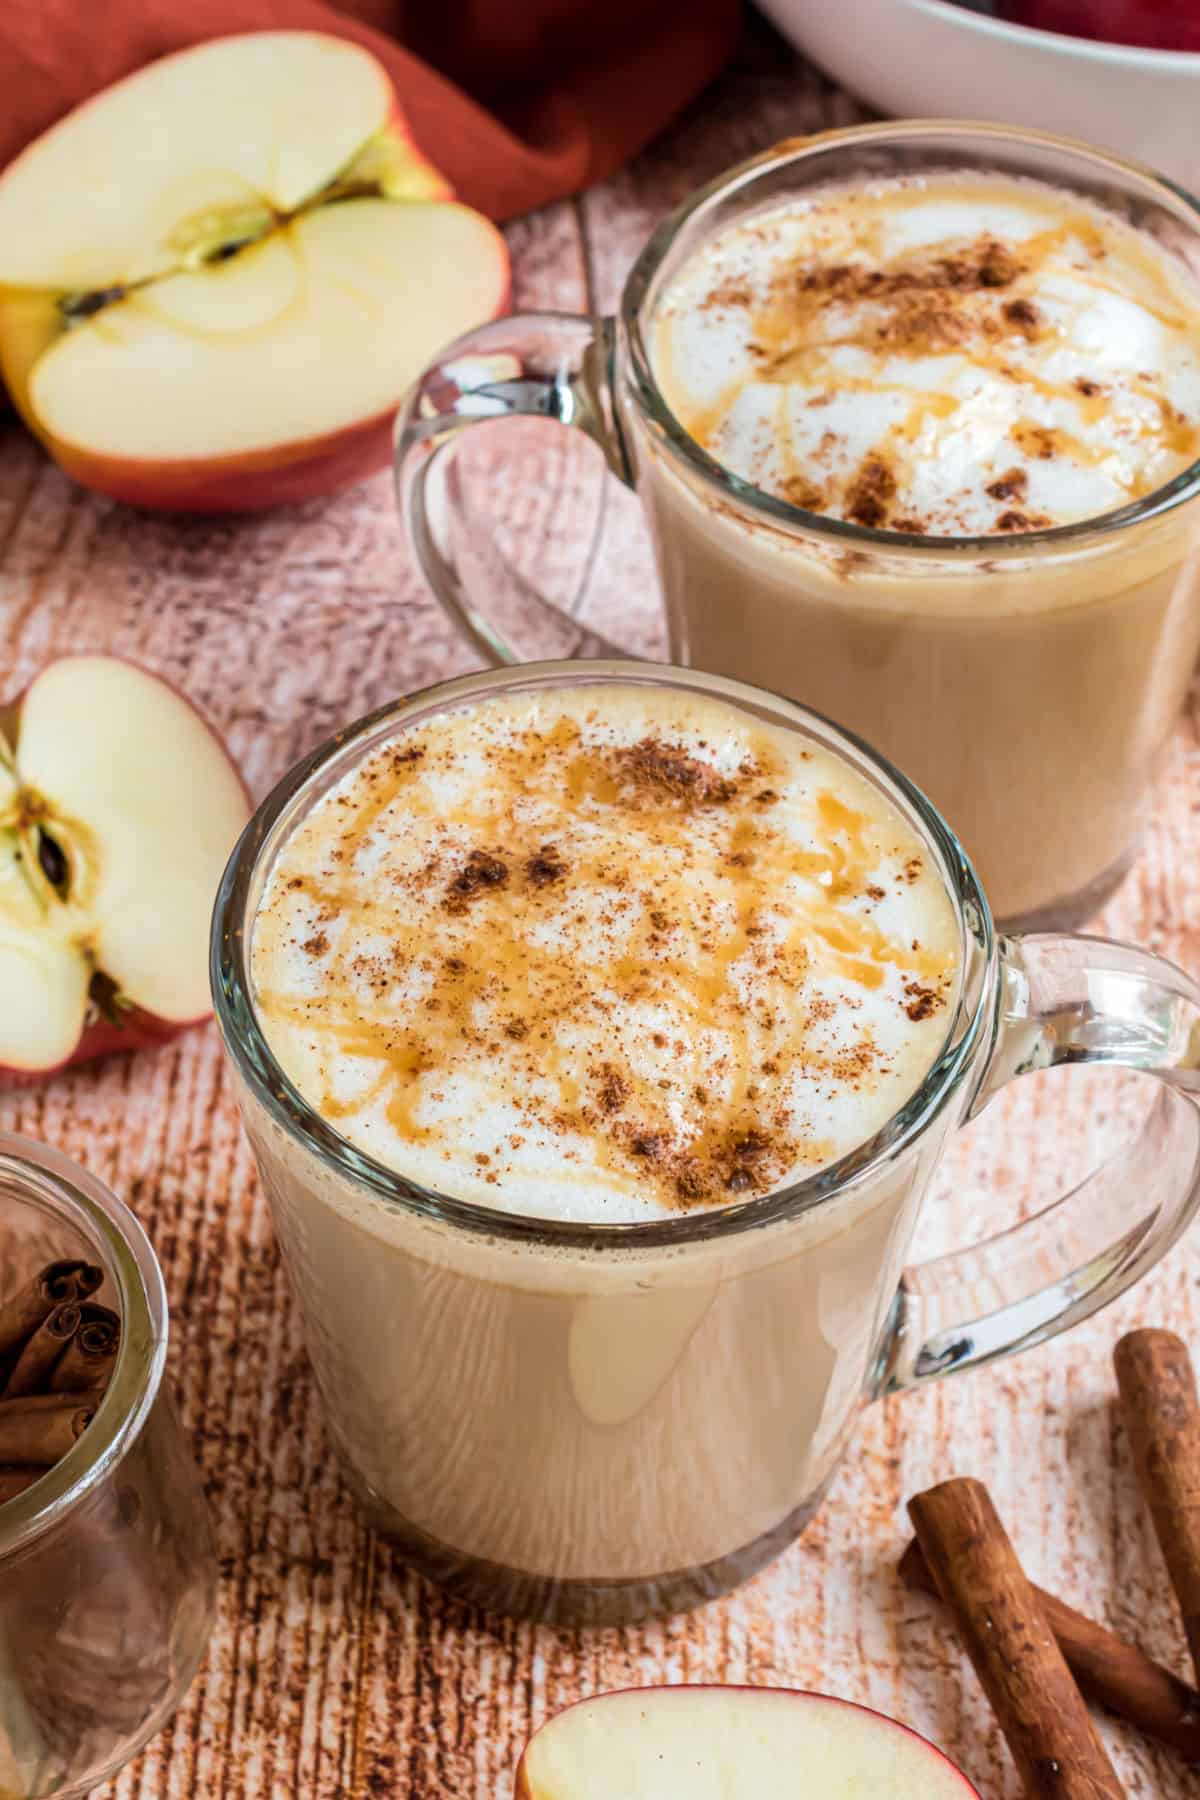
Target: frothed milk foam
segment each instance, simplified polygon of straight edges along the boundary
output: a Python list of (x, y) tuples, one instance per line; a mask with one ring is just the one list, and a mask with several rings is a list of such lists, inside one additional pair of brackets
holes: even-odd
[(663, 576), (675, 659), (784, 691), (865, 736), (926, 790), (962, 836), (1001, 919), (1053, 923), (1084, 917), (1131, 854), (1152, 769), (1179, 710), (1200, 637), (1190, 506), (1055, 550), (1030, 534), (1095, 518), (1143, 499), (1192, 464), (1200, 450), (1200, 288), (1173, 248), (1087, 200), (1029, 179), (949, 172), (817, 188), (719, 229), (661, 282), (647, 327), (655, 379), (681, 426), (714, 460), (761, 492), (821, 518), (909, 535), (908, 549), (778, 525), (728, 504), (629, 410), (625, 425)]
[[(818, 1169), (868, 1139), (914, 1092), (940, 1052), (956, 1002), (961, 955), (957, 917), (931, 855), (887, 797), (819, 743), (714, 698), (664, 685), (593, 684), (493, 697), (411, 727), (366, 758), (317, 801), (276, 852), (253, 920), (251, 961), (256, 1009), (277, 1060), (307, 1101), (345, 1138), (407, 1179), (494, 1210), (590, 1224), (657, 1222), (732, 1208)], [(734, 1238), (605, 1249), (471, 1233), (393, 1205), (307, 1157), (253, 1106), (247, 1116), (312, 1330), (310, 1346), (332, 1424), (375, 1516), (440, 1573), (487, 1570), (486, 1592), (519, 1603), (522, 1583), (632, 1584), (693, 1597), (776, 1549), (806, 1516), (841, 1447), (907, 1246), (918, 1171), (911, 1161), (800, 1217)]]
[(770, 729), (714, 699), (594, 686), (519, 699), (496, 699), (444, 717), (377, 753), (324, 797), (278, 858), (255, 925), (253, 965), (259, 1007), (275, 1055), (298, 1088), (351, 1141), (405, 1175), (453, 1195), (516, 1212), (607, 1223), (656, 1217), (777, 1187), (841, 1156), (874, 1133), (913, 1091), (938, 1052), (955, 965), (956, 925), (943, 884), (906, 825), (858, 774), (815, 745)]
[(1195, 287), (1136, 231), (1038, 184), (978, 180), (882, 183), (815, 197), (743, 223), (714, 238), (682, 271), (655, 309), (655, 363), (662, 389), (688, 432), (731, 471), (808, 510), (875, 527), (937, 537), (1002, 534), (1095, 518), (1153, 492), (1195, 459), (1200, 447), (1200, 346)]

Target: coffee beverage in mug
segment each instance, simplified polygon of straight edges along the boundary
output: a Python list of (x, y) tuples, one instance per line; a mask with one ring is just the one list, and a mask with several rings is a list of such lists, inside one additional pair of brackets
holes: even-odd
[[(845, 762), (716, 699), (655, 689), (597, 685), (485, 700), (383, 744), (328, 792), (278, 853), (253, 926), (251, 962), (260, 1018), (277, 1061), (307, 1101), (345, 1137), (404, 1177), (498, 1211), (593, 1225), (670, 1219), (770, 1192), (853, 1151), (902, 1107), (940, 1053), (957, 989), (959, 927), (940, 871), (902, 815)], [(301, 1221), (304, 1275), (321, 1316), (341, 1320), (350, 1336), (317, 1351), (333, 1410), (385, 1520), (526, 1578), (619, 1581), (700, 1568), (776, 1529), (821, 1477), (841, 1433), (835, 1397), (858, 1384), (879, 1320), (877, 1285), (906, 1238), (911, 1184), (905, 1179), (801, 1233), (784, 1268), (757, 1269), (762, 1247), (688, 1257), (630, 1251), (617, 1275), (592, 1257), (478, 1244), (449, 1260), (405, 1219), (380, 1217), (331, 1185), (313, 1194)], [(455, 1423), (455, 1396), (471, 1391), (477, 1414), (467, 1443)]]
[[(495, 570), (470, 549), (479, 524), (458, 498), (460, 534), (432, 555), (423, 502), (425, 470), (451, 464), (456, 436), (504, 407), (582, 422), (637, 490), (648, 517), (662, 582), (673, 661), (742, 678), (809, 704), (879, 748), (926, 791), (963, 840), (1005, 925), (1044, 928), (1081, 923), (1123, 876), (1135, 849), (1150, 782), (1185, 695), (1200, 643), (1194, 540), (1200, 427), (1200, 235), (1195, 204), (1145, 173), (1082, 147), (997, 127), (903, 123), (856, 128), (778, 147), (710, 186), (657, 231), (628, 278), (605, 383), (604, 343), (585, 322), (516, 318), (476, 334), (490, 356), (473, 388), (470, 339), (418, 384), (401, 438), (401, 487), (427, 575), (482, 650), (505, 656)], [(581, 643), (581, 631), (522, 601), (537, 584), (536, 567), (520, 570), (521, 655)], [(521, 380), (497, 384), (505, 353)], [(579, 368), (565, 401), (563, 365)]]
[[(818, 1506), (864, 1400), (1049, 1333), (1117, 1293), (1182, 1230), (1195, 1205), (1197, 1113), (1166, 1088), (1132, 1156), (1163, 1172), (1135, 1231), (1129, 1218), (1130, 1169), (1119, 1161), (1063, 1205), (1085, 1209), (1032, 1254), (1024, 1238), (989, 1259), (986, 1294), (953, 1258), (910, 1294), (901, 1283), (916, 1212), (947, 1134), (986, 1094), (1024, 1068), (1120, 1052), (1170, 1079), (1197, 1008), (1186, 978), (1136, 951), (1055, 937), (996, 946), (973, 874), (935, 812), (895, 773), (819, 718), (759, 691), (676, 669), (570, 662), (460, 679), (343, 732), (265, 801), (226, 872), (214, 922), (214, 996), (242, 1107), (300, 1303), (331, 1430), (367, 1511), (417, 1565), (484, 1603), (564, 1619), (618, 1619), (692, 1603), (732, 1585), (786, 1545)], [(1066, 1243), (1085, 1248), (1083, 1268), (1060, 1268)]]

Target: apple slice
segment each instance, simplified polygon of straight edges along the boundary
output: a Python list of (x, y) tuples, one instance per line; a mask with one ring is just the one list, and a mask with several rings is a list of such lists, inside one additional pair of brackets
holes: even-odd
[(133, 1048), (209, 1016), (207, 960), (210, 915), (221, 872), (250, 811), (247, 791), (221, 743), (183, 695), (132, 662), (79, 654), (48, 664), (0, 723), (0, 1077), (30, 1078), (115, 1048)]
[(515, 1800), (706, 1800), (865, 1800), (865, 1796), (888, 1795), (890, 1800), (979, 1800), (978, 1792), (931, 1743), (897, 1722), (857, 1705), (813, 1693), (782, 1689), (706, 1686), (667, 1686), (613, 1692), (580, 1702), (550, 1719), (527, 1744), (517, 1772)]
[(72, 112), (0, 174), (0, 366), (19, 410), (62, 466), (87, 486), (131, 502), (190, 510), (244, 510), (330, 491), (388, 461), (392, 417), (412, 380), (442, 344), (505, 309), (509, 283), (505, 242), (490, 221), (451, 200), (449, 186), (412, 143), (385, 70), (367, 51), (342, 39), (309, 32), (265, 32), (218, 39), (151, 64)]

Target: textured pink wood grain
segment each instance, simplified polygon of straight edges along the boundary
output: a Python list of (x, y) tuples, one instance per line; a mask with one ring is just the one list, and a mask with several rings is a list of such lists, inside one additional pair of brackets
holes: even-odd
[[(932, 1603), (903, 1593), (894, 1574), (909, 1493), (956, 1472), (984, 1475), (1032, 1576), (1182, 1670), (1182, 1640), (1112, 1406), (1111, 1343), (1135, 1320), (1171, 1325), (1200, 1346), (1199, 1263), (1189, 1243), (1108, 1315), (1022, 1360), (872, 1409), (823, 1512), (802, 1541), (742, 1592), (691, 1616), (635, 1629), (576, 1635), (486, 1619), (455, 1606), (405, 1572), (359, 1522), (333, 1467), (270, 1225), (210, 1027), (169, 1046), (0, 1099), (0, 1126), (47, 1140), (89, 1165), (136, 1206), (162, 1256), (174, 1311), (173, 1373), (217, 1516), (223, 1575), (221, 1617), (206, 1666), (176, 1722), (104, 1794), (106, 1800), (384, 1800), (504, 1800), (524, 1737), (550, 1710), (594, 1690), (639, 1682), (720, 1679), (817, 1687), (895, 1712), (942, 1743), (992, 1800), (1017, 1800), (1018, 1781), (970, 1669)], [(471, 665), (423, 588), (401, 541), (386, 474), (337, 499), (247, 520), (193, 521), (142, 516), (74, 490), (14, 427), (0, 441), (0, 621), (10, 690), (54, 653), (87, 646), (134, 654), (184, 685), (225, 733), (258, 795), (332, 728), (385, 700)], [(511, 228), (518, 306), (607, 309), (645, 232), (698, 182), (778, 137), (852, 119), (856, 110), (759, 29), (726, 79), (629, 171), (576, 204), (557, 205)], [(1124, 1129), (1129, 1082), (1068, 1071), (1013, 1089), (955, 1146), (922, 1222), (921, 1253), (934, 1253), (1010, 1220), (1087, 1166)], [(1200, 738), (1194, 706), (1178, 735), (1139, 867), (1100, 922), (1200, 970)], [(600, 590), (652, 628), (644, 540), (619, 502)], [(1130, 1794), (1182, 1800), (1194, 1779), (1159, 1752), (1105, 1722), (1101, 1728)], [(550, 501), (524, 496), (520, 535), (563, 530)]]

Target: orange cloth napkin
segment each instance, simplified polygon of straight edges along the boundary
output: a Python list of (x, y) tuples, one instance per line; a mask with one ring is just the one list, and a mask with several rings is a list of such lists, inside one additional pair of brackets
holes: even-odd
[(740, 0), (345, 0), (339, 5), (310, 0), (11, 0), (0, 6), (0, 61), (5, 99), (0, 112), (0, 166), (78, 102), (158, 56), (219, 35), (259, 29), (313, 29), (346, 36), (370, 48), (388, 68), (418, 144), (453, 184), (461, 198), (500, 220), (601, 179), (641, 147), (715, 75), (736, 41)]

